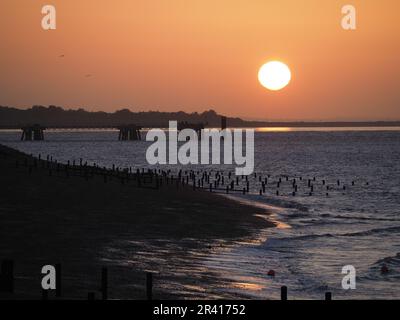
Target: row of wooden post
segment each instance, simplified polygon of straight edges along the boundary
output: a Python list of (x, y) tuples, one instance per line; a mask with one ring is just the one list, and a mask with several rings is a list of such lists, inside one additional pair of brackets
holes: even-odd
[[(0, 285), (0, 292), (14, 293), (14, 261), (10, 260), (5, 260), (1, 262)], [(103, 300), (108, 300), (108, 269), (103, 266), (101, 274), (101, 288), (100, 286), (101, 298)], [(56, 283), (55, 296), (59, 299), (62, 295), (62, 284), (61, 277), (62, 273), (61, 264), (55, 264), (56, 274)], [(153, 274), (150, 272), (146, 272), (146, 296), (147, 300), (153, 300)], [(287, 286), (281, 286), (281, 300), (288, 300), (288, 291)], [(42, 290), (42, 300), (48, 300), (49, 296), (49, 290)], [(325, 292), (325, 300), (329, 301), (332, 300), (332, 292)], [(95, 300), (95, 292), (88, 292), (88, 300)]]
[[(69, 169), (74, 170), (80, 170), (80, 174), (84, 174), (86, 181), (95, 174), (102, 175), (105, 184), (113, 176), (120, 179), (123, 185), (132, 178), (137, 181), (137, 186), (158, 189), (163, 185), (163, 180), (167, 185), (171, 181), (175, 180), (173, 175), (170, 175), (171, 170), (152, 170), (148, 169), (146, 174), (144, 168), (136, 170), (136, 174), (134, 174), (132, 168), (120, 169), (113, 164), (111, 169), (102, 168), (95, 164), (91, 166), (83, 162), (82, 157), (79, 161), (79, 166), (75, 164), (75, 159), (72, 163), (72, 167), (70, 161), (66, 164), (61, 164), (48, 155), (46, 161), (41, 161), (40, 153), (37, 159), (33, 157), (33, 167), (29, 164), (29, 173), (32, 173), (32, 168), (36, 168), (40, 162), (49, 170), (49, 176), (53, 175), (53, 170), (57, 172), (64, 171), (67, 177), (70, 175)], [(241, 188), (234, 188), (239, 186), (239, 176), (231, 181), (231, 171), (226, 178), (230, 181), (226, 181), (223, 172), (216, 171), (214, 180), (210, 179), (211, 173), (207, 171), (204, 172), (197, 170), (184, 171), (180, 170), (176, 178), (176, 184), (178, 189), (180, 184), (185, 185), (192, 185), (193, 190), (199, 189), (208, 190), (211, 192), (219, 191), (228, 193), (235, 192), (239, 192), (245, 194), (250, 192), (250, 182), (248, 176), (242, 176), (242, 180), (245, 180), (245, 185)], [(254, 179), (258, 181), (261, 185), (258, 193), (262, 195), (266, 193), (267, 185), (276, 184), (276, 196), (282, 195), (280, 188), (284, 180), (289, 181), (289, 176), (283, 175), (275, 183), (269, 174), (265, 177), (254, 172)], [(307, 180), (299, 176), (298, 181), (305, 180), (308, 188), (306, 195), (312, 196), (315, 190), (312, 181), (316, 181), (316, 177)], [(298, 193), (297, 177), (292, 179), (291, 184), (292, 189), (289, 194), (295, 197)], [(328, 185), (326, 180), (322, 180), (322, 185), (326, 190), (326, 196), (330, 196), (328, 192), (334, 188)], [(28, 160), (26, 157), (23, 164), (28, 167)], [(339, 187), (343, 182), (337, 179), (336, 183)], [(150, 180), (150, 185), (145, 186), (146, 180)], [(341, 188), (344, 192), (347, 188), (344, 184)], [(351, 181), (351, 185), (355, 186), (355, 181)], [(17, 159), (16, 167), (20, 166)], [(198, 175), (202, 173), (199, 179)]]
[[(14, 284), (15, 280), (14, 271), (14, 260), (5, 260), (1, 262), (0, 283), (0, 292), (15, 293), (15, 289)], [(101, 288), (100, 286), (101, 298), (103, 300), (108, 300), (108, 271), (107, 267), (103, 267), (101, 274)], [(60, 298), (62, 297), (62, 273), (61, 264), (55, 264), (56, 276), (56, 282), (55, 297)], [(146, 275), (146, 297), (148, 300), (152, 300), (153, 294), (153, 280), (152, 273), (148, 272)], [(49, 290), (42, 290), (42, 300), (49, 300)], [(88, 292), (88, 300), (95, 300), (95, 292)]]

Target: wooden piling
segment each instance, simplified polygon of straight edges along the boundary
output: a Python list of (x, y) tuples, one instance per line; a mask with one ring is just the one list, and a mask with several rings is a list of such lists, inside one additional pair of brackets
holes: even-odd
[(0, 291), (4, 292), (13, 293), (14, 291), (14, 261), (12, 260), (5, 260), (1, 263), (0, 284)]
[(48, 300), (48, 290), (42, 289), (42, 298), (40, 299), (44, 300)]
[(102, 300), (107, 300), (108, 298), (108, 271), (106, 267), (103, 267), (102, 269), (101, 282), (101, 286)]
[(61, 297), (62, 289), (61, 272), (61, 264), (59, 263), (55, 265), (56, 273), (56, 297)]
[(148, 272), (147, 274), (146, 272), (146, 294), (147, 300), (152, 300), (153, 278), (152, 273)]
[(332, 299), (332, 293), (330, 292), (326, 292), (325, 295), (325, 300), (327, 301), (331, 301)]
[(286, 286), (282, 286), (281, 289), (281, 299), (282, 301), (286, 301), (287, 299), (287, 288)]

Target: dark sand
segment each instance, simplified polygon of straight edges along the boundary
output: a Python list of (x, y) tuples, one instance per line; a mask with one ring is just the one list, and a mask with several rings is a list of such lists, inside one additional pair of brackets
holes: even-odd
[[(159, 190), (139, 188), (132, 182), (122, 184), (119, 179), (114, 178), (106, 183), (101, 175), (88, 178), (57, 173), (53, 166), (51, 177), (44, 161), (34, 167), (32, 158), (19, 152), (0, 145), (0, 259), (14, 259), (16, 266), (16, 294), (12, 297), (37, 299), (41, 297), (40, 272), (42, 265), (62, 263), (63, 296), (67, 298), (87, 298), (87, 291), (94, 291), (99, 296), (101, 266), (109, 266), (109, 298), (144, 299), (145, 271), (154, 271), (154, 298), (214, 298), (212, 287), (228, 283), (221, 283), (201, 265), (201, 259), (219, 247), (244, 239), (255, 238), (259, 230), (274, 225), (256, 214), (267, 214), (261, 209), (229, 201), (222, 196), (186, 186), (164, 185)], [(190, 287), (201, 287), (199, 296), (179, 292), (180, 288), (186, 285)], [(0, 298), (13, 298), (8, 295), (0, 294)], [(168, 290), (171, 285), (177, 290)], [(23, 165), (28, 158), (28, 166)]]

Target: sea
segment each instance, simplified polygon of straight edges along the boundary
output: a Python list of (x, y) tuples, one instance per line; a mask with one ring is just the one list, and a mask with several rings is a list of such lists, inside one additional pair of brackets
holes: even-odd
[[(279, 299), (281, 285), (287, 286), (289, 299), (323, 299), (325, 292), (332, 292), (334, 299), (400, 299), (400, 128), (395, 127), (383, 128), (255, 128), (254, 174), (248, 177), (250, 189), (246, 194), (239, 193), (227, 195), (226, 200), (250, 203), (269, 212), (267, 218), (275, 222), (277, 227), (264, 229), (254, 235), (254, 241), (238, 241), (226, 248), (201, 256), (199, 271), (223, 281), (224, 285), (209, 288), (172, 283), (166, 284), (174, 292), (188, 298), (204, 298), (237, 297), (253, 299)], [(118, 141), (118, 130), (46, 130), (44, 141), (20, 142), (20, 132), (14, 130), (0, 131), (0, 143), (33, 155), (49, 155), (61, 162), (84, 160), (104, 167), (137, 168), (157, 168), (175, 170), (203, 170), (209, 172), (221, 172), (227, 176), (229, 171), (234, 173), (234, 166), (227, 165), (167, 166), (149, 166), (144, 155), (151, 142), (145, 141), (144, 132), (142, 141)], [(348, 266), (354, 270), (355, 287), (346, 286)], [(265, 191), (260, 195), (261, 183), (267, 181)], [(299, 190), (293, 195), (293, 179)], [(384, 264), (389, 272), (381, 272)], [(271, 269), (275, 272), (274, 277), (268, 274)]]

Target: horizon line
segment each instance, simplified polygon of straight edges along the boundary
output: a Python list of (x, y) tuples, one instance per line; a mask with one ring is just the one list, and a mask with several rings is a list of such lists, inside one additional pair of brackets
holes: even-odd
[(344, 119), (336, 119), (330, 118), (320, 119), (298, 118), (294, 119), (276, 118), (271, 119), (255, 118), (251, 118), (243, 117), (239, 115), (229, 115), (221, 113), (211, 107), (209, 109), (205, 109), (201, 111), (186, 111), (182, 110), (168, 111), (162, 111), (153, 109), (143, 110), (133, 110), (127, 107), (123, 107), (111, 111), (97, 110), (89, 110), (84, 107), (66, 107), (52, 104), (46, 105), (35, 104), (28, 107), (19, 107), (3, 105), (0, 104), (0, 107), (7, 108), (15, 109), (25, 111), (31, 109), (35, 107), (42, 107), (48, 109), (52, 107), (60, 108), (64, 111), (77, 111), (82, 110), (86, 112), (91, 113), (102, 112), (110, 114), (126, 110), (132, 113), (144, 113), (148, 112), (171, 113), (177, 113), (181, 112), (185, 113), (189, 115), (194, 113), (201, 114), (207, 112), (214, 111), (217, 115), (232, 118), (240, 119), (244, 121), (253, 122), (282, 123), (322, 123), (326, 122), (331, 123), (346, 123), (350, 122), (355, 123), (362, 123), (385, 122), (400, 122), (400, 118), (394, 120), (385, 118), (379, 119), (373, 118), (375, 119), (350, 119), (352, 118)]

